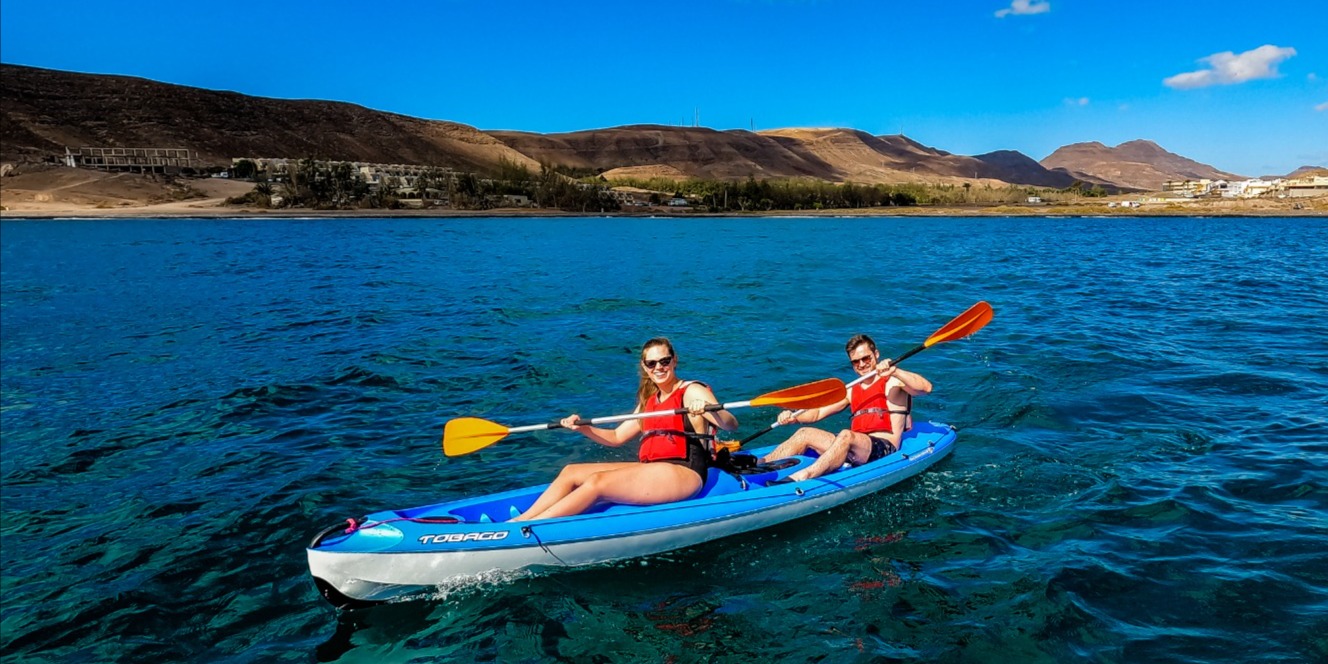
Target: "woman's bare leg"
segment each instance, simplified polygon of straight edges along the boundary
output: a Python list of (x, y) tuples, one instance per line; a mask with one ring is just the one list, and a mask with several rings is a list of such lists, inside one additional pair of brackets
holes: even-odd
[(616, 462), (614, 463), (597, 463), (571, 464), (564, 467), (557, 477), (545, 490), (530, 508), (517, 517), (513, 517), (510, 521), (524, 521), (533, 518), (567, 496), (594, 474), (611, 470), (617, 468), (634, 466), (639, 464), (631, 462)]
[(703, 483), (700, 476), (688, 468), (678, 465), (658, 462), (627, 464), (618, 468), (595, 473), (587, 478), (577, 487), (544, 511), (536, 513), (533, 508), (527, 511), (528, 519), (541, 519), (580, 514), (601, 500), (634, 505), (650, 505), (672, 502), (689, 498), (699, 490)]

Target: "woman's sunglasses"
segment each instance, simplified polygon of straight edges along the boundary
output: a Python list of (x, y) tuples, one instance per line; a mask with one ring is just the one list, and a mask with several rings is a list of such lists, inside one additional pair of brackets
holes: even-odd
[(656, 360), (643, 360), (642, 362), (645, 367), (653, 370), (658, 366), (664, 368), (669, 367), (675, 358), (671, 355), (659, 358)]

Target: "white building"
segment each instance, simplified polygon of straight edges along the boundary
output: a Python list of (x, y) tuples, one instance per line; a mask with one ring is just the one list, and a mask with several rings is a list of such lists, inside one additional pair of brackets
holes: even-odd
[(1328, 176), (1322, 175), (1313, 175), (1285, 180), (1282, 188), (1288, 197), (1312, 197), (1328, 195)]
[(1248, 179), (1243, 181), (1231, 182), (1222, 193), (1223, 197), (1234, 198), (1250, 198), (1260, 196), (1274, 190), (1280, 186), (1282, 180), (1267, 181), (1260, 179)]

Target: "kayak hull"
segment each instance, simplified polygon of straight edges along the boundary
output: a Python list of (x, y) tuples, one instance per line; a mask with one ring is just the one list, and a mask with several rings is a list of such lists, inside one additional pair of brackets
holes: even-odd
[[(796, 483), (778, 481), (813, 462), (813, 457), (795, 457), (780, 468), (761, 468), (749, 475), (734, 475), (711, 468), (708, 481), (696, 498), (652, 506), (610, 505), (571, 517), (511, 523), (507, 519), (528, 507), (545, 487), (540, 486), (406, 510), (370, 514), (350, 533), (341, 527), (322, 532), (307, 549), (309, 568), (324, 596), (337, 605), (386, 601), (494, 573), (524, 573), (595, 565), (671, 551), (801, 518), (874, 493), (922, 472), (951, 452), (957, 437), (948, 425), (920, 423), (905, 435), (902, 450), (877, 461)], [(754, 450), (758, 457), (769, 450)]]

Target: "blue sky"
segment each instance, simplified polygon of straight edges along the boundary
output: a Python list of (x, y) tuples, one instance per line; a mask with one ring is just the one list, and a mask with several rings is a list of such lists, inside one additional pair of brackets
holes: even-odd
[[(58, 0), (4, 0), (0, 5), (0, 62), (75, 71), (132, 75), (170, 83), (273, 97), (337, 100), (419, 117), (456, 121), (484, 129), (513, 129), (549, 133), (641, 123), (691, 124), (698, 111), (701, 124), (715, 129), (848, 126), (875, 134), (903, 134), (959, 155), (1012, 148), (1039, 160), (1061, 145), (1090, 140), (1112, 145), (1139, 137), (1221, 169), (1247, 175), (1281, 174), (1305, 164), (1328, 165), (1328, 13), (1315, 2), (1192, 2), (1053, 0), (882, 1), (714, 0), (707, 2), (544, 2), (505, 1), (212, 3), (182, 2), (87, 3)], [(123, 47), (129, 33), (175, 52)]]

